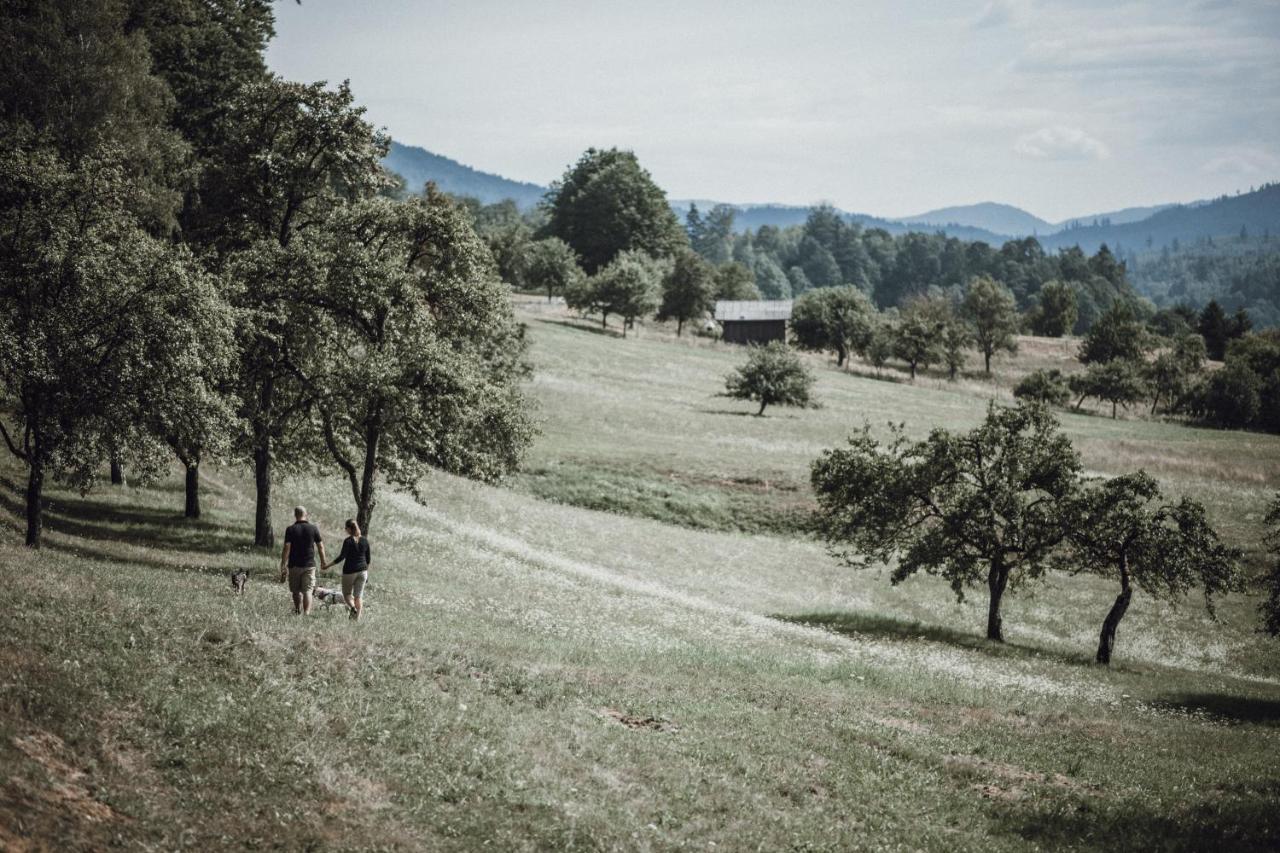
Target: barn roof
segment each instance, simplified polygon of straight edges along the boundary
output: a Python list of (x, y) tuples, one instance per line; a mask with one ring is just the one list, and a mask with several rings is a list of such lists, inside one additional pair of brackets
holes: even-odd
[(718, 321), (736, 321), (789, 320), (792, 310), (792, 300), (746, 300), (740, 301), (718, 300), (715, 304), (714, 318)]

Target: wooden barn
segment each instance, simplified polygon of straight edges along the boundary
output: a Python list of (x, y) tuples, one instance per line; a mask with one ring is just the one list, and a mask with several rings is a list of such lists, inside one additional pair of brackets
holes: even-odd
[(758, 300), (736, 301), (719, 300), (715, 303), (714, 319), (723, 327), (722, 339), (727, 342), (744, 344), (763, 343), (786, 340), (786, 325), (790, 318), (792, 309), (792, 300)]

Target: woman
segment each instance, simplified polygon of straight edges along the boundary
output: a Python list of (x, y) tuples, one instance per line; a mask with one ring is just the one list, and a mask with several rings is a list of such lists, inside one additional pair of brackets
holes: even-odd
[(343, 563), (342, 582), (342, 589), (344, 600), (349, 609), (350, 619), (359, 620), (362, 609), (362, 596), (371, 559), (368, 541), (362, 537), (360, 528), (355, 519), (348, 519), (344, 524), (349, 535), (344, 541), (339, 555), (329, 565)]

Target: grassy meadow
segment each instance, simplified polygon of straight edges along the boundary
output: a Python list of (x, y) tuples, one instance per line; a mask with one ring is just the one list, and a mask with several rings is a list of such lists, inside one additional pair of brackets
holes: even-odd
[[(1136, 593), (1109, 670), (1091, 664), (1097, 629), (1117, 590), (1102, 579), (1058, 575), (1006, 598), (1006, 646), (980, 640), (986, 604), (980, 591), (963, 603), (928, 576), (890, 587), (885, 570), (849, 571), (793, 528), (808, 507), (807, 462), (863, 422), (903, 421), (911, 432), (977, 423), (989, 398), (1008, 395), (984, 380), (895, 382), (837, 371), (815, 356), (822, 410), (749, 416), (750, 406), (714, 396), (742, 351), (648, 327), (624, 342), (526, 299), (542, 435), (512, 487), (492, 488), (438, 474), (424, 483), (424, 503), (384, 491), (370, 535), (374, 555), (364, 621), (351, 623), (337, 610), (294, 619), (272, 555), (251, 548), (251, 479), (239, 470), (206, 471), (205, 519), (184, 522), (179, 476), (152, 487), (50, 492), (45, 549), (33, 554), (20, 546), (21, 472), (8, 458), (0, 466), (0, 560), (10, 581), (0, 623), (0, 850), (992, 850), (1274, 850), (1280, 839), (1280, 645), (1256, 634), (1255, 597), (1231, 596), (1213, 623), (1194, 599), (1173, 607)], [(1280, 483), (1280, 439), (1193, 429), (1157, 420), (1062, 416), (1089, 469), (1111, 473), (1145, 466), (1170, 489), (1205, 499), (1231, 539), (1256, 551), (1260, 507)], [(276, 486), (278, 529), (295, 501), (306, 504), (334, 544), (351, 500), (344, 481), (336, 477), (287, 479)], [(242, 565), (253, 569), (245, 596), (232, 596), (227, 574)], [(1052, 347), (1024, 352), (1024, 364), (1057, 357)]]

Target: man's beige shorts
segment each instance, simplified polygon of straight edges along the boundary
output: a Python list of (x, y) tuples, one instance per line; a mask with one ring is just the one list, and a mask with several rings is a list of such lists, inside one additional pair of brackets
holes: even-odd
[(294, 594), (310, 594), (315, 587), (316, 567), (288, 567), (288, 579), (290, 592)]
[(367, 570), (365, 571), (342, 575), (342, 591), (344, 595), (349, 595), (358, 598), (362, 597), (363, 590), (367, 580)]

